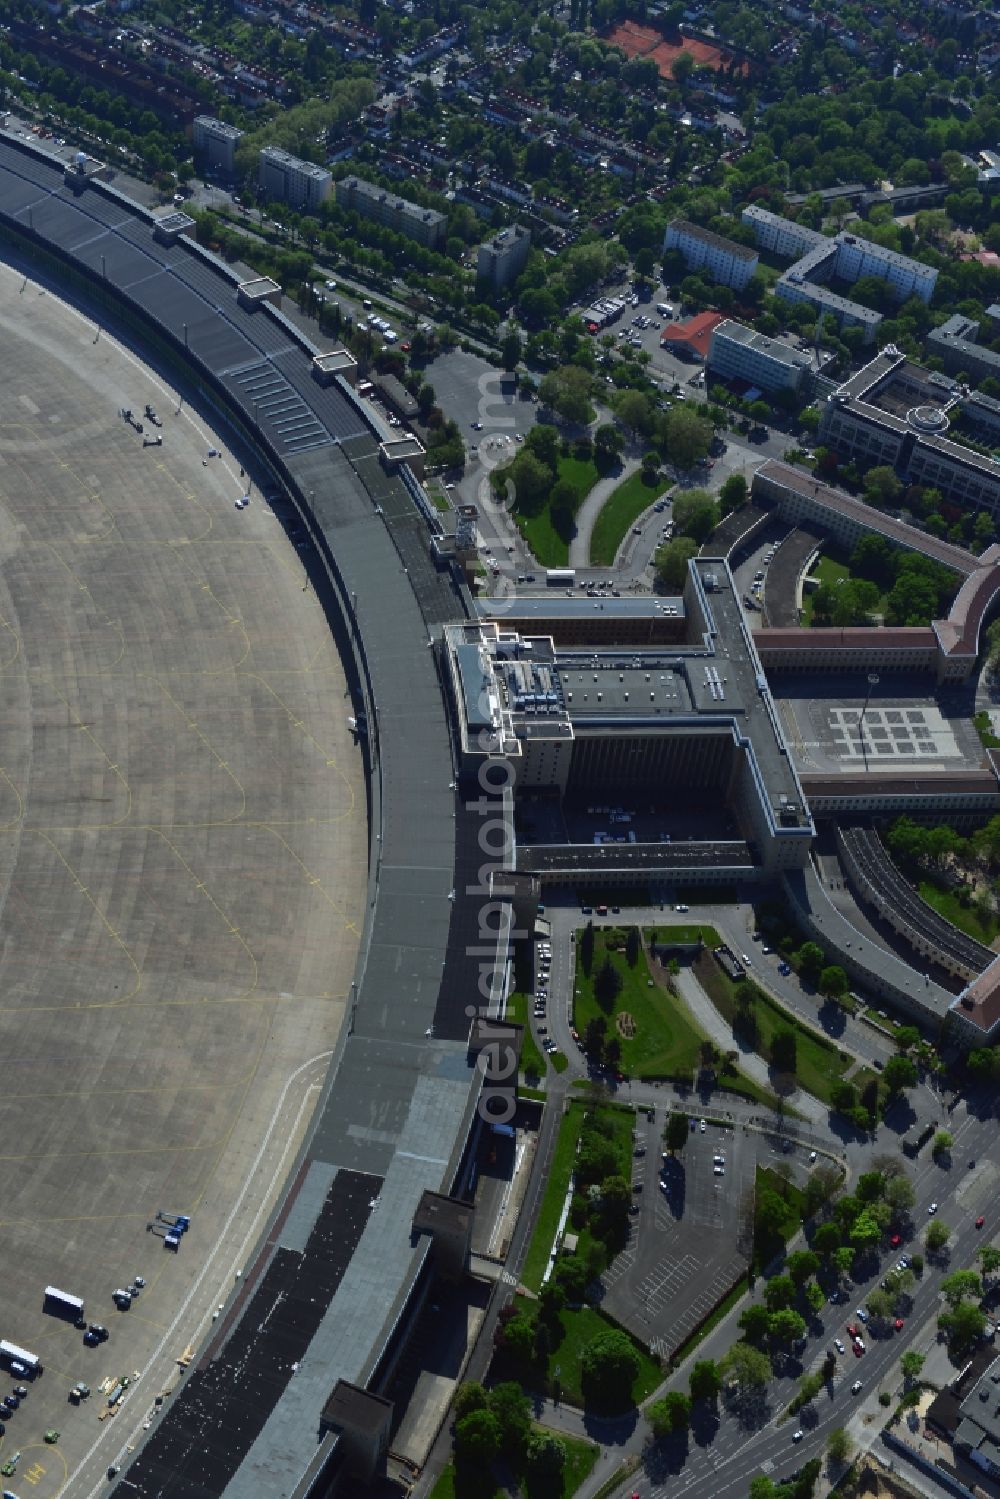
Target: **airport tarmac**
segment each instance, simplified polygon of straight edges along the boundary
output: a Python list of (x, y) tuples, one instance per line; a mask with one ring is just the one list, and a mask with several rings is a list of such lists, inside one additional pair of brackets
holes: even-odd
[[(176, 1358), (200, 1341), (234, 1282), (295, 1155), (343, 1020), (363, 924), (367, 870), (366, 791), (344, 675), (322, 611), (286, 531), (255, 491), (246, 510), (234, 505), (247, 484), (221, 439), (156, 376), (87, 319), (11, 269), (0, 267), (0, 321), (8, 375), (0, 390), (0, 1041), (6, 1065), (0, 1108), (0, 1337), (35, 1352), (45, 1368), (0, 1440), (0, 1465), (20, 1450), (15, 1489), (27, 1482), (38, 1499), (72, 1491), (81, 1461), (106, 1463), (153, 1396), (177, 1377)], [(87, 1318), (109, 1327), (110, 1340), (89, 1349), (72, 1326), (41, 1313), (47, 1283), (85, 1298)], [(149, 1228), (159, 1208), (192, 1215), (192, 1225), (175, 1256)], [(98, 1423), (102, 1380), (140, 1372), (117, 1417)], [(110, 1294), (140, 1273), (147, 1283), (128, 1313), (117, 1313)], [(95, 1393), (77, 1408), (66, 1397), (78, 1379)], [(48, 1427), (61, 1431), (55, 1447), (42, 1443)], [(17, 1381), (0, 1372), (0, 1397)]]

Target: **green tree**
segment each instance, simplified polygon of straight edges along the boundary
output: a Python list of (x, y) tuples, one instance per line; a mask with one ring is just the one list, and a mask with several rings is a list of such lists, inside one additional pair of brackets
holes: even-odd
[(683, 536), (688, 536), (701, 543), (707, 539), (719, 521), (719, 508), (715, 499), (708, 491), (697, 489), (675, 493), (672, 514), (677, 532)]
[(647, 396), (636, 390), (625, 390), (613, 398), (614, 409), (619, 421), (624, 427), (635, 435), (649, 436), (653, 429), (653, 409)]
[(707, 456), (712, 437), (712, 429), (706, 421), (686, 405), (675, 405), (668, 413), (665, 425), (665, 436), (667, 451), (672, 461), (682, 470), (689, 469)]
[(655, 556), (658, 583), (662, 589), (678, 593), (683, 590), (688, 578), (688, 563), (699, 552), (698, 543), (690, 537), (678, 536), (657, 549)]
[(518, 1383), (508, 1381), (496, 1385), (490, 1393), (490, 1409), (499, 1422), (501, 1435), (502, 1451), (512, 1458), (517, 1458), (525, 1452), (531, 1432), (531, 1404), (528, 1396)]
[(796, 1294), (796, 1285), (791, 1276), (785, 1274), (771, 1278), (767, 1283), (765, 1289), (765, 1302), (768, 1310), (772, 1312), (790, 1307), (794, 1302)]
[(691, 1399), (680, 1391), (672, 1391), (649, 1407), (647, 1412), (655, 1437), (661, 1438), (674, 1432), (686, 1430), (690, 1423)]
[(827, 1440), (827, 1453), (831, 1462), (839, 1465), (847, 1462), (850, 1458), (853, 1448), (853, 1441), (845, 1428), (840, 1427), (832, 1429)]
[(965, 1298), (978, 1297), (982, 1295), (982, 1287), (979, 1275), (973, 1271), (960, 1269), (943, 1278), (940, 1284), (940, 1289), (949, 1305), (954, 1306)]
[(772, 1376), (771, 1360), (766, 1353), (739, 1340), (729, 1349), (720, 1362), (720, 1369), (724, 1379), (734, 1381), (740, 1398), (744, 1400), (759, 1397), (765, 1389)]
[(489, 1404), (488, 1394), (481, 1384), (477, 1382), (466, 1382), (459, 1386), (454, 1398), (453, 1407), (455, 1418), (460, 1419), (479, 1410), (487, 1409)]
[(811, 941), (806, 941), (799, 950), (800, 973), (806, 982), (816, 984), (825, 962), (825, 954), (819, 945)]
[(668, 1150), (673, 1153), (684, 1148), (687, 1142), (689, 1129), (686, 1115), (673, 1111), (668, 1115), (664, 1131), (664, 1141)]
[(790, 1346), (805, 1334), (806, 1324), (803, 1316), (790, 1307), (773, 1312), (770, 1317), (769, 1328), (769, 1335), (775, 1343), (786, 1347)]
[(794, 1074), (796, 1069), (797, 1057), (797, 1045), (795, 1031), (789, 1028), (785, 1028), (776, 1031), (772, 1037), (770, 1050), (772, 1066), (778, 1071)]
[(630, 967), (636, 967), (641, 949), (639, 927), (629, 926), (626, 938), (626, 960)]
[(986, 1324), (986, 1317), (980, 1308), (969, 1302), (960, 1301), (951, 1309), (938, 1317), (938, 1325), (947, 1335), (952, 1353), (964, 1354), (969, 1351), (982, 1339)]
[(588, 921), (581, 934), (579, 948), (581, 967), (584, 974), (589, 977), (592, 969), (595, 944), (595, 933), (592, 921)]
[(916, 1380), (922, 1369), (925, 1360), (923, 1355), (913, 1350), (908, 1350), (900, 1357), (900, 1367), (905, 1379), (909, 1381)]
[(623, 986), (623, 978), (609, 957), (605, 957), (604, 962), (598, 970), (594, 980), (594, 995), (600, 1005), (606, 1012), (611, 1010)]
[(940, 1219), (935, 1219), (929, 1224), (925, 1236), (925, 1245), (929, 1253), (938, 1253), (944, 1248), (950, 1237), (950, 1229)]
[(995, 1274), (1000, 1268), (1000, 1250), (990, 1245), (982, 1245), (977, 1251), (984, 1275), (989, 1276)]
[(502, 1436), (500, 1424), (495, 1414), (490, 1409), (478, 1409), (456, 1421), (454, 1432), (454, 1448), (457, 1462), (468, 1467), (487, 1468), (498, 1458), (502, 1445)]
[(891, 467), (885, 465), (872, 467), (864, 477), (864, 497), (868, 504), (881, 508), (888, 507), (895, 503), (902, 491), (902, 484)]
[(786, 1261), (786, 1271), (797, 1287), (801, 1288), (811, 1276), (816, 1274), (820, 1268), (820, 1262), (819, 1255), (812, 1250), (799, 1250), (789, 1254)]
[(535, 1321), (526, 1313), (519, 1313), (504, 1324), (501, 1335), (502, 1346), (514, 1359), (529, 1365), (535, 1357)]
[(525, 1459), (525, 1476), (527, 1489), (530, 1496), (542, 1499), (549, 1495), (561, 1493), (563, 1488), (563, 1472), (566, 1462), (566, 1449), (564, 1443), (551, 1432), (539, 1432), (532, 1436), (528, 1443)]
[(954, 1139), (950, 1132), (943, 1130), (939, 1130), (934, 1137), (932, 1151), (935, 1157), (943, 1156), (947, 1156), (954, 1144)]
[(563, 365), (543, 377), (539, 385), (539, 400), (569, 423), (586, 424), (593, 420), (594, 413), (591, 401), (592, 387), (592, 378), (587, 371), (576, 365)]
[(841, 998), (848, 990), (849, 984), (846, 972), (840, 965), (829, 965), (822, 969), (819, 977), (818, 986), (820, 993), (831, 998)]
[(691, 1370), (689, 1381), (690, 1394), (693, 1400), (714, 1400), (721, 1391), (721, 1380), (717, 1364), (712, 1359), (705, 1359), (696, 1362)]
[(719, 502), (722, 515), (728, 514), (732, 511), (741, 507), (748, 501), (748, 489), (746, 481), (742, 474), (732, 473), (722, 484), (719, 494)]
[(883, 1071), (883, 1079), (890, 1094), (898, 1094), (904, 1089), (913, 1087), (917, 1084), (918, 1076), (916, 1066), (910, 1058), (896, 1054), (888, 1060)]
[(505, 371), (512, 372), (516, 369), (523, 355), (523, 345), (521, 337), (516, 330), (510, 330), (504, 336), (501, 342), (500, 349), (501, 362)]
[(642, 1365), (638, 1352), (626, 1334), (615, 1328), (600, 1333), (585, 1345), (580, 1355), (581, 1375), (585, 1399), (591, 1403), (619, 1408), (631, 1402), (633, 1385)]
[(769, 1334), (770, 1326), (770, 1314), (765, 1306), (755, 1303), (745, 1308), (738, 1319), (738, 1324), (745, 1339), (749, 1342), (756, 1344), (762, 1343)]

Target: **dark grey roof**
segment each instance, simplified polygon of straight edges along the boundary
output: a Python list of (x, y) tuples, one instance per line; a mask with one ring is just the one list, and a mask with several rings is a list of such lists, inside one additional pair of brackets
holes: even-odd
[[(319, 1416), (336, 1378), (364, 1384), (376, 1369), (426, 1251), (411, 1241), (410, 1224), (422, 1190), (452, 1191), (471, 1122), (476, 1082), (466, 1052), (469, 995), (478, 995), (478, 903), (465, 895), (478, 884), (480, 820), (456, 800), (448, 719), (430, 640), (443, 621), (463, 615), (464, 600), (431, 559), (426, 502), (408, 471), (387, 475), (377, 456), (379, 436), (348, 386), (320, 386), (309, 374), (316, 348), (269, 304), (250, 310), (237, 301), (237, 273), (186, 238), (165, 246), (153, 239), (153, 217), (110, 187), (91, 181), (78, 193), (64, 183), (61, 165), (0, 137), (0, 220), (63, 260), (81, 286), (106, 284), (113, 298), (140, 313), (139, 327), (179, 354), (257, 440), (294, 489), (338, 591), (348, 626), (341, 644), (349, 674), (363, 698), (369, 727), (372, 852), (368, 919), (362, 940), (351, 1020), (306, 1155), (332, 1183), (326, 1203), (358, 1184), (365, 1203), (341, 1235), (346, 1267), (337, 1252), (275, 1360), (273, 1348), (257, 1336), (259, 1317), (244, 1317), (230, 1339), (245, 1391), (213, 1393), (213, 1379), (226, 1383), (227, 1358), (192, 1379), (119, 1485), (120, 1493), (279, 1496), (295, 1492), (314, 1455)], [(304, 1198), (289, 1244), (280, 1246), (266, 1274), (280, 1279), (283, 1296), (302, 1274), (301, 1245), (311, 1237)], [(313, 1194), (315, 1227), (326, 1211)]]

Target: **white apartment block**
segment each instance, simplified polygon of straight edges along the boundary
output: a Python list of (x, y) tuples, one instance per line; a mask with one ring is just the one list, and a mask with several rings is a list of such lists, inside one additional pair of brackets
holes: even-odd
[(779, 340), (770, 338), (733, 320), (727, 320), (717, 326), (712, 335), (708, 359), (710, 373), (727, 378), (742, 379), (763, 390), (798, 390), (811, 368), (810, 356)]
[(796, 258), (808, 252), (827, 238), (821, 233), (756, 205), (751, 205), (742, 210), (741, 221), (752, 228), (759, 248), (782, 257)]
[(746, 286), (757, 268), (759, 261), (757, 252), (687, 221), (676, 219), (667, 226), (663, 246), (664, 251), (675, 249), (681, 253), (689, 270), (705, 270), (713, 281), (740, 290)]
[(926, 303), (930, 301), (938, 274), (937, 269), (845, 231), (837, 235), (835, 243), (838, 247), (835, 276), (852, 284), (864, 276), (873, 276), (887, 281), (894, 298), (901, 303), (914, 295)]
[(269, 198), (283, 202), (296, 209), (316, 209), (330, 196), (332, 189), (332, 177), (330, 172), (312, 163), (296, 158), (280, 148), (267, 147), (260, 152), (258, 170), (259, 189)]

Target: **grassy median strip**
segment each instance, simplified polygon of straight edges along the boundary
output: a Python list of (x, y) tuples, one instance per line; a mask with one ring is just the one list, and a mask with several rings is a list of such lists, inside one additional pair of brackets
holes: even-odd
[(613, 564), (620, 545), (636, 521), (670, 486), (670, 481), (659, 474), (647, 482), (641, 471), (629, 477), (612, 492), (598, 514), (591, 536), (590, 557), (591, 565), (609, 566)]
[(544, 1194), (521, 1274), (521, 1281), (530, 1290), (537, 1292), (542, 1283), (542, 1278), (548, 1263), (561, 1213), (573, 1172), (578, 1142), (584, 1118), (584, 1108), (572, 1104), (561, 1121)]
[(507, 997), (506, 1018), (512, 1023), (524, 1026), (520, 1063), (521, 1072), (527, 1077), (544, 1078), (546, 1071), (545, 1062), (531, 1032), (528, 1016), (528, 996), (522, 992), (514, 991)]

